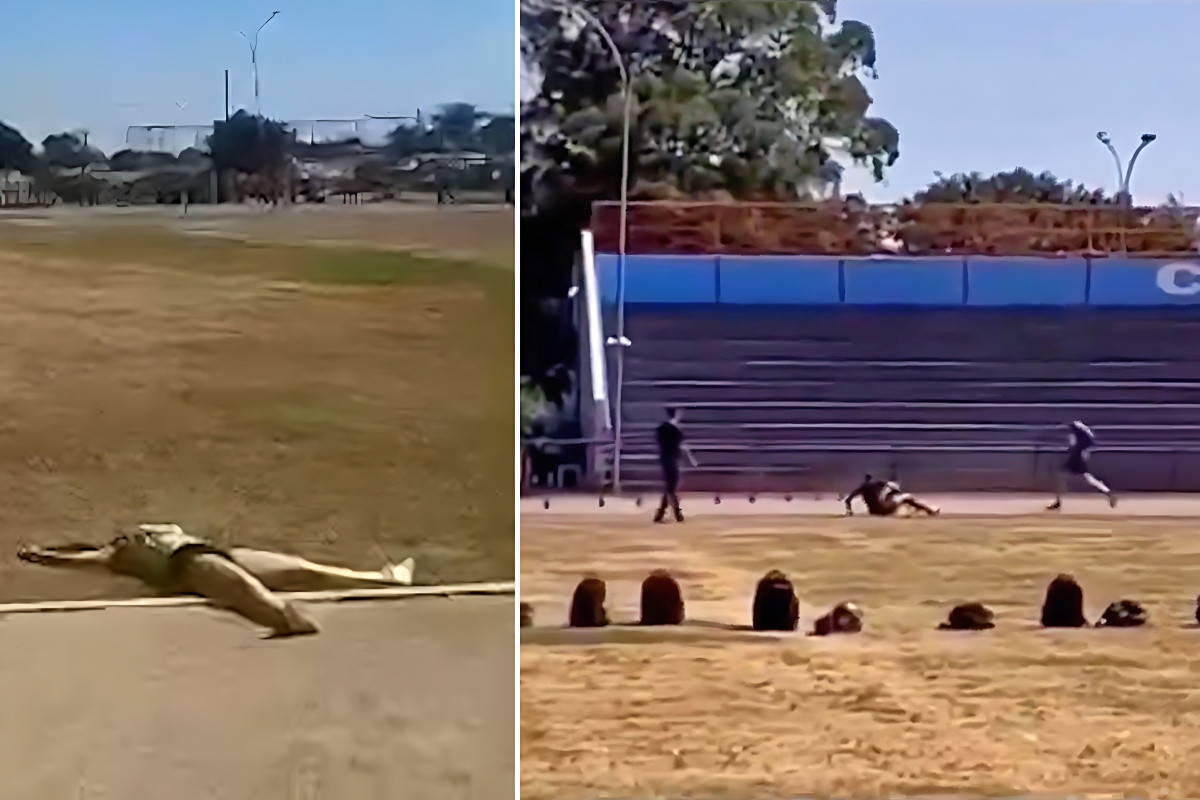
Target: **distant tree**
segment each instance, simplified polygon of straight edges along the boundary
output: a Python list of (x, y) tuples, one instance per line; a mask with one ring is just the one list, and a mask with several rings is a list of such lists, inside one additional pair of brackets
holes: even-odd
[(83, 136), (73, 131), (46, 136), (41, 143), (44, 161), (52, 166), (73, 169), (81, 169), (94, 163), (105, 163), (107, 159), (103, 152), (96, 148), (86, 144)]
[(475, 140), (480, 151), (495, 156), (512, 156), (516, 146), (516, 123), (514, 115), (510, 114), (492, 115), (476, 132)]
[(478, 124), (489, 118), (487, 114), (480, 112), (475, 105), (462, 102), (452, 102), (441, 105), (438, 110), (432, 117), (432, 129), (436, 135), (443, 149), (453, 150), (475, 149), (478, 145)]
[(1060, 179), (1050, 172), (1034, 173), (1027, 169), (1019, 167), (990, 175), (977, 172), (946, 175), (935, 171), (936, 180), (911, 198), (917, 203), (1012, 203), (1035, 202), (1062, 204), (1105, 204), (1115, 202), (1115, 198), (1107, 196), (1102, 190), (1091, 190), (1070, 180)]
[[(887, 120), (870, 115), (871, 97), (865, 85), (876, 76), (876, 39), (870, 27), (859, 20), (838, 20), (836, 0), (765, 2), (758, 0), (649, 0), (637, 3), (614, 0), (585, 0), (581, 3), (611, 36), (626, 65), (632, 85), (631, 166), (633, 182), (657, 183), (688, 196), (716, 192), (740, 198), (794, 197), (824, 189), (838, 182), (843, 161), (863, 165), (880, 181), (899, 156), (899, 133)], [(537, 92), (521, 109), (522, 259), (521, 315), (523, 327), (543, 312), (543, 298), (563, 298), (571, 284), (572, 257), (594, 201), (617, 198), (620, 188), (624, 96), (617, 63), (596, 26), (582, 23), (569, 7), (543, 0), (521, 0), (521, 54), (527, 68), (541, 80)], [(522, 340), (522, 374), (538, 375), (570, 349), (531, 330)], [(552, 316), (543, 327), (554, 330)]]
[[(835, 182), (840, 174), (838, 155), (868, 167), (878, 181), (899, 155), (897, 130), (885, 120), (867, 115), (872, 101), (863, 80), (875, 77), (876, 47), (873, 31), (861, 21), (836, 19), (836, 1), (763, 3), (758, 0), (696, 0), (692, 2), (591, 2), (584, 4), (611, 35), (628, 68), (635, 98), (632, 130), (634, 173), (638, 179), (673, 185), (686, 194), (720, 189), (736, 196), (791, 196)], [(618, 190), (624, 100), (616, 61), (595, 26), (582, 24), (568, 8), (538, 0), (521, 0), (522, 57), (541, 78), (539, 93), (521, 109), (524, 162), (544, 180), (561, 171), (570, 184), (597, 197), (614, 197)]]
[(16, 170), (31, 177), (39, 173), (39, 166), (44, 166), (36, 156), (32, 145), (17, 129), (0, 121), (0, 171)]
[(246, 174), (273, 173), (280, 168), (289, 154), (294, 136), (282, 123), (239, 110), (228, 121), (217, 121), (213, 134), (208, 137), (207, 144), (214, 165), (220, 170), (235, 170)]
[(516, 145), (516, 120), (513, 114), (491, 114), (479, 111), (477, 107), (468, 103), (455, 102), (442, 105), (431, 117), (427, 127), (405, 122), (389, 132), (387, 150), (394, 158), (405, 158), (420, 154), (463, 150), (476, 151), (495, 156), (512, 155)]
[(439, 139), (430, 129), (414, 124), (402, 124), (393, 129), (388, 135), (385, 151), (393, 158), (398, 160), (408, 158), (423, 153), (435, 152), (439, 149)]
[(180, 152), (176, 160), (178, 164), (183, 165), (199, 167), (211, 166), (213, 162), (208, 153), (194, 147), (189, 147)]
[(109, 166), (112, 170), (133, 172), (150, 170), (173, 165), (177, 162), (177, 158), (172, 154), (167, 152), (147, 151), (138, 151), (126, 149), (115, 152), (109, 159)]

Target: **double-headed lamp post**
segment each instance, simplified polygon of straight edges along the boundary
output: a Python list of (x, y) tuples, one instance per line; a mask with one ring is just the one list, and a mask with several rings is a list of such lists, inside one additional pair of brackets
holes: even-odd
[(1139, 146), (1135, 150), (1124, 167), (1108, 133), (1100, 130), (1095, 137), (1108, 149), (1114, 161), (1117, 172), (1118, 187), (1122, 203), (1128, 207), (1132, 205), (1130, 190), (1131, 179), (1136, 161), (1143, 150), (1156, 140), (1156, 134), (1150, 133), (1142, 134)]
[(625, 351), (631, 344), (625, 333), (625, 307), (626, 263), (628, 224), (628, 200), (630, 169), (630, 147), (633, 100), (628, 70), (623, 55), (605, 26), (591, 11), (569, 0), (562, 0), (554, 4), (594, 28), (610, 51), (619, 72), (624, 100), (622, 126), (622, 148), (619, 205), (618, 261), (616, 294), (617, 318), (615, 335), (606, 338), (606, 346), (615, 350), (614, 447), (612, 472), (614, 493), (621, 491), (621, 476), (623, 393)]
[(272, 13), (256, 30), (252, 38), (248, 36), (242, 31), (238, 31), (247, 41), (250, 48), (252, 66), (254, 89), (255, 113), (261, 115), (259, 80), (257, 57), (258, 36), (262, 29), (277, 16), (281, 12), (277, 10)]

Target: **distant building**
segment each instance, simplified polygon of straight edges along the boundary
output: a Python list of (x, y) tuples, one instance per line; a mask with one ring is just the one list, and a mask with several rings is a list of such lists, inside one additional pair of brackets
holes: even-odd
[(0, 170), (0, 206), (21, 205), (36, 202), (38, 198), (32, 180), (18, 172), (14, 171), (5, 172)]

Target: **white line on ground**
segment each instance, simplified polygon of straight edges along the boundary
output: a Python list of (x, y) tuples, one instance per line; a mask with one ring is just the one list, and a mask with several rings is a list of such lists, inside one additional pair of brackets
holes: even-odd
[(1082, 533), (1112, 533), (1112, 528), (1067, 527), (1022, 526), (1021, 526), (1009, 529), (1014, 533), (1048, 533), (1052, 534), (1057, 533), (1071, 534)]
[[(284, 598), (308, 602), (334, 602), (360, 600), (388, 600), (427, 596), (441, 597), (515, 594), (515, 582), (480, 583), (435, 586), (387, 587), (348, 590), (278, 593)], [(101, 610), (111, 608), (179, 607), (209, 605), (204, 598), (192, 596), (173, 596), (144, 598), (71, 601), (55, 601), (0, 604), (0, 614)]]

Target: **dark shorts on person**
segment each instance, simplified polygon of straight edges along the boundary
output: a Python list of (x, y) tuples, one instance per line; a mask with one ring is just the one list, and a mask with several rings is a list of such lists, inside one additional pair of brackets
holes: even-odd
[(1088, 457), (1086, 452), (1074, 451), (1069, 452), (1063, 466), (1064, 471), (1070, 474), (1077, 475), (1081, 475), (1088, 472)]
[(184, 545), (170, 555), (168, 562), (169, 566), (166, 582), (168, 586), (178, 588), (181, 583), (184, 570), (191, 558), (202, 555), (215, 555), (231, 562), (236, 563), (230, 554), (225, 550), (209, 544), (196, 542)]

